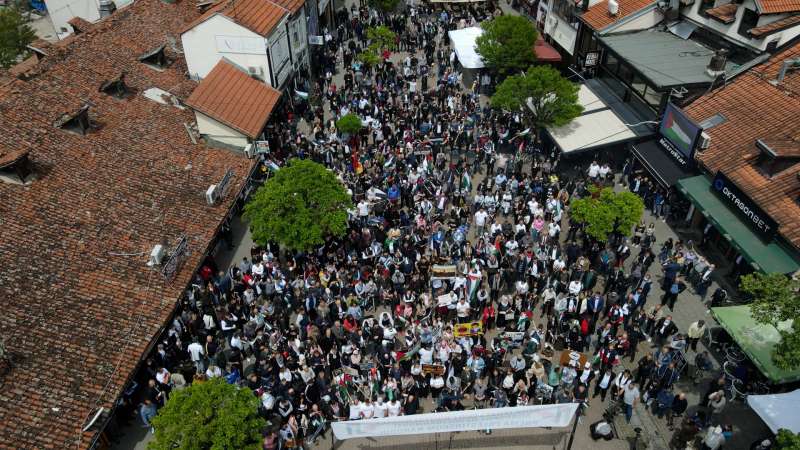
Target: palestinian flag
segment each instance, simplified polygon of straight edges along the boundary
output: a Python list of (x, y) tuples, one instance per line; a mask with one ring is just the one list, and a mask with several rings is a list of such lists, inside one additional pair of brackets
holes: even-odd
[(467, 170), (464, 170), (462, 174), (460, 186), (462, 191), (468, 192), (469, 193), (472, 189), (472, 185), (471, 178)]

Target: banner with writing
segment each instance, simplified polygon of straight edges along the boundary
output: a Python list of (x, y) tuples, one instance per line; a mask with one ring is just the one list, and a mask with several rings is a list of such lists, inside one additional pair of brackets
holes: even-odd
[(356, 438), (423, 434), (492, 429), (526, 428), (539, 427), (564, 427), (568, 426), (578, 407), (578, 403), (567, 403), (565, 404), (526, 406), (447, 412), (351, 421), (335, 422), (331, 424), (336, 439), (342, 440)]
[(482, 335), (483, 333), (483, 325), (481, 321), (470, 322), (461, 324), (457, 324), (454, 326), (453, 333), (455, 337), (473, 336)]

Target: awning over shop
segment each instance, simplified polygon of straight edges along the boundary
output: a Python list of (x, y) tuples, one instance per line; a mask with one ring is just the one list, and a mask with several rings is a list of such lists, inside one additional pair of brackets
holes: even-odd
[(564, 154), (589, 150), (601, 146), (622, 142), (636, 138), (636, 134), (617, 116), (615, 112), (586, 85), (582, 84), (578, 93), (579, 97), (579, 102), (584, 108), (583, 114), (564, 126), (546, 128), (557, 145)]
[[(774, 326), (756, 323), (752, 316), (748, 305), (744, 305), (728, 307), (716, 307), (711, 309), (713, 315), (717, 321), (728, 333), (766, 378), (772, 382), (781, 384), (800, 380), (800, 368), (792, 370), (783, 370), (774, 365), (772, 361), (772, 350), (780, 341), (780, 334)], [(779, 329), (785, 329), (791, 327), (791, 321), (786, 321), (779, 324)]]
[(559, 62), (563, 59), (560, 54), (556, 49), (546, 42), (540, 34), (534, 46), (534, 50), (536, 57), (537, 62), (551, 63), (555, 63)]
[(479, 69), (485, 67), (483, 60), (476, 51), (476, 38), (482, 34), (483, 30), (478, 27), (471, 27), (462, 29), (449, 31), (448, 35), (459, 62), (464, 68), (471, 69)]
[(748, 395), (746, 400), (748, 404), (761, 418), (767, 425), (773, 433), (777, 434), (780, 429), (787, 429), (795, 433), (800, 433), (800, 415), (797, 414), (797, 408), (800, 403), (800, 388), (791, 392), (780, 394), (758, 395)]
[(766, 243), (758, 236), (732, 211), (723, 203), (711, 189), (711, 180), (703, 175), (678, 180), (677, 185), (680, 191), (685, 194), (702, 213), (744, 257), (757, 270), (767, 273), (790, 273), (796, 271), (800, 265), (787, 250), (774, 241)]
[(638, 143), (632, 146), (632, 152), (642, 163), (654, 177), (661, 186), (667, 188), (674, 186), (679, 179), (688, 177), (693, 174), (689, 169), (683, 167), (666, 153), (657, 140), (653, 139)]

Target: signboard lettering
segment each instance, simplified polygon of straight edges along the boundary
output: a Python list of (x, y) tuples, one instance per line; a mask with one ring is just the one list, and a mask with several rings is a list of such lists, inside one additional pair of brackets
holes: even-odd
[(445, 371), (445, 367), (443, 365), (435, 364), (422, 364), (422, 373), (426, 374), (443, 375)]
[(745, 219), (743, 220), (764, 240), (769, 241), (773, 238), (779, 227), (778, 223), (773, 219), (764, 211), (745, 193), (721, 172), (717, 172), (712, 185), (712, 189), (740, 216)]

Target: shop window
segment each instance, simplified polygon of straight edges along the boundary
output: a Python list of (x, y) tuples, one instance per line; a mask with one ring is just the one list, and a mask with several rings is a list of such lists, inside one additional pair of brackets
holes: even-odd
[(634, 73), (632, 69), (628, 64), (622, 63), (620, 66), (617, 77), (626, 85), (631, 85), (634, 77)]
[(640, 77), (634, 73), (631, 83), (631, 88), (640, 96), (644, 98), (647, 89), (647, 85), (645, 81)]
[(749, 9), (745, 9), (739, 24), (738, 33), (739, 35), (750, 39), (749, 30), (756, 27), (759, 19), (759, 15), (756, 11)]

